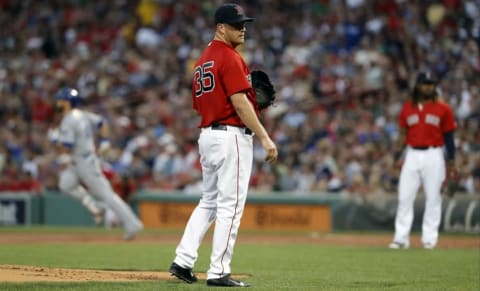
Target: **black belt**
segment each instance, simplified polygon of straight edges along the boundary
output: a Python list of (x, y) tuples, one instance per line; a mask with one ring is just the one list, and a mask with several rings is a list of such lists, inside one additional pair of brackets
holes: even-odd
[[(228, 129), (227, 125), (219, 124), (215, 124), (211, 126), (212, 131), (213, 130), (222, 130), (227, 131)], [(252, 131), (248, 128), (239, 127), (237, 128), (242, 129), (244, 130), (244, 134), (248, 135), (252, 135)], [(234, 127), (236, 127), (235, 125)]]
[(427, 150), (431, 148), (438, 148), (438, 146), (412, 146), (413, 149), (418, 150)]

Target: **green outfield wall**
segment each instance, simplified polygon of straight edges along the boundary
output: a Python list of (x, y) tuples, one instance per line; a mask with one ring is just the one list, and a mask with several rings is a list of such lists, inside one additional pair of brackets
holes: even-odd
[[(358, 196), (342, 197), (336, 194), (301, 196), (284, 193), (269, 193), (265, 194), (250, 194), (242, 220), (242, 229), (261, 230), (293, 230), (326, 232), (338, 230), (393, 230), (397, 202), (395, 195), (386, 195), (378, 197), (370, 197)], [(69, 196), (56, 192), (47, 192), (37, 195), (26, 193), (13, 193), (5, 192), (0, 194), (0, 225), (70, 225), (85, 226), (94, 225), (92, 217), (80, 203)], [(201, 196), (182, 192), (161, 192), (143, 191), (136, 194), (130, 204), (142, 220), (147, 228), (183, 228), (191, 212)], [(441, 230), (445, 232), (480, 233), (480, 196), (457, 195), (453, 198), (444, 199)], [(424, 201), (421, 196), (415, 200), (413, 231), (421, 231), (421, 221), (423, 214)]]
[(59, 192), (46, 192), (39, 195), (24, 193), (6, 192), (0, 194), (0, 225), (56, 225), (60, 226), (67, 225), (94, 225), (93, 219), (87, 210), (77, 201), (70, 197)]

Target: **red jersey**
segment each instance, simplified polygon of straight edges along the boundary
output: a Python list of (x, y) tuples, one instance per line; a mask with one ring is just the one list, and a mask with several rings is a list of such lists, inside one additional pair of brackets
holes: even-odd
[(404, 104), (399, 117), (399, 127), (407, 129), (406, 138), (406, 144), (413, 147), (432, 146), (444, 146), (444, 133), (454, 130), (456, 127), (455, 119), (452, 111), (448, 104), (442, 101), (431, 101), (423, 103), (422, 106), (417, 105), (413, 105), (412, 101), (407, 101)]
[(250, 72), (246, 64), (238, 52), (232, 47), (222, 41), (213, 40), (204, 51), (195, 64), (192, 89), (193, 107), (201, 116), (201, 122), (199, 127), (208, 127), (215, 123), (229, 125), (244, 127), (245, 126), (235, 111), (230, 98), (234, 93), (245, 92), (249, 100), (256, 106), (255, 95), (251, 85)]

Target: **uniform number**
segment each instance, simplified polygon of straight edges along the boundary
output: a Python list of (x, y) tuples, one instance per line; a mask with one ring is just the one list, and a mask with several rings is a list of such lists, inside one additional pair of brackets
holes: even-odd
[(205, 93), (213, 91), (215, 86), (214, 75), (212, 69), (214, 65), (214, 61), (210, 61), (205, 63), (200, 66), (195, 67), (194, 72), (194, 80), (195, 96), (198, 97)]

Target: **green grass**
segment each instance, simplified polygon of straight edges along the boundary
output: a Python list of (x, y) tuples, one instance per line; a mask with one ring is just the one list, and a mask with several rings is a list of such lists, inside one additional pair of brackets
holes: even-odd
[[(233, 274), (246, 274), (251, 276), (244, 281), (250, 282), (255, 290), (480, 290), (480, 249), (437, 249), (430, 251), (415, 249), (397, 251), (376, 247), (353, 247), (314, 245), (243, 244), (239, 243), (236, 247), (232, 265)], [(0, 264), (11, 264), (88, 269), (166, 271), (174, 255), (175, 245), (158, 243), (129, 243), (69, 244), (0, 244)], [(125, 283), (0, 283), (0, 290), (207, 290), (204, 279), (191, 286), (175, 280), (166, 281)], [(200, 257), (194, 269), (198, 272), (205, 272), (209, 265), (210, 242), (206, 241), (199, 251)], [(49, 228), (48, 232), (56, 230)], [(58, 229), (60, 233), (66, 230)]]

